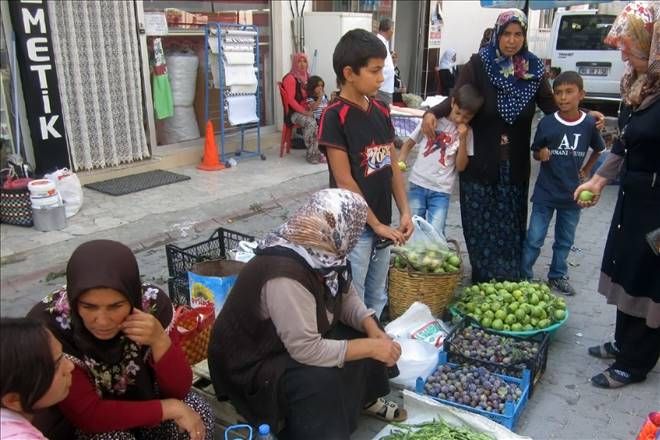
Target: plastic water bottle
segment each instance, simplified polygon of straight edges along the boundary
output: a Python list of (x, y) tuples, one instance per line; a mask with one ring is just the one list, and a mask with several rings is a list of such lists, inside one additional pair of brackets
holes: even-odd
[(270, 426), (267, 424), (261, 424), (258, 428), (258, 432), (257, 439), (260, 440), (275, 440), (275, 437), (271, 434), (270, 430)]

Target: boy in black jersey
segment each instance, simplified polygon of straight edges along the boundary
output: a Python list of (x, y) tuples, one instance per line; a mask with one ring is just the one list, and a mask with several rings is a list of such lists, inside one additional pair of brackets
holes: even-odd
[[(402, 175), (398, 166), (391, 166), (399, 161), (393, 144), (394, 132), (387, 105), (373, 98), (384, 80), (382, 71), (387, 52), (384, 46), (375, 35), (359, 28), (345, 34), (340, 40), (333, 53), (333, 67), (341, 88), (340, 95), (324, 110), (319, 126), (319, 147), (326, 153), (330, 172), (330, 186), (348, 189), (360, 194), (365, 198), (369, 207), (367, 225), (354, 249), (349, 256), (353, 278), (353, 285), (364, 300), (366, 305), (374, 310), (378, 318), (387, 302), (386, 281), (390, 257), (389, 246), (381, 249), (376, 247), (377, 240), (388, 239), (398, 245), (405, 243), (412, 233), (413, 227)], [(400, 213), (400, 227), (390, 227), (393, 195)]]

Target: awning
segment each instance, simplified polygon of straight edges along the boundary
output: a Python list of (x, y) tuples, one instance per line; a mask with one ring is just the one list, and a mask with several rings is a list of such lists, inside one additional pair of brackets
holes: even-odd
[(597, 0), (593, 1), (581, 0), (561, 0), (557, 1), (547, 0), (481, 0), (480, 2), (482, 7), (493, 8), (513, 8), (524, 9), (526, 3), (529, 2), (529, 9), (539, 10), (542, 9), (551, 9), (576, 5), (592, 3), (596, 4), (599, 3), (607, 3), (612, 0)]

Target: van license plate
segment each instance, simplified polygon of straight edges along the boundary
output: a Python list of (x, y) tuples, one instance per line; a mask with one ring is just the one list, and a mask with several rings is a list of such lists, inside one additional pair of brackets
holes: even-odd
[(578, 69), (578, 73), (582, 75), (591, 76), (607, 76), (608, 74), (608, 67), (602, 67), (584, 66), (580, 66)]

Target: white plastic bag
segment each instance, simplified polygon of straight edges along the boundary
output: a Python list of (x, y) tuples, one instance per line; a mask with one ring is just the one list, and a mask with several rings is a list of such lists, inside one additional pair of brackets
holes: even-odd
[(62, 199), (65, 209), (65, 214), (67, 218), (71, 217), (79, 211), (83, 202), (83, 193), (80, 181), (77, 175), (66, 168), (63, 168), (44, 176), (55, 184), (56, 188)]
[(390, 336), (396, 339), (415, 339), (429, 343), (439, 349), (450, 330), (441, 320), (434, 318), (429, 307), (421, 302), (414, 302), (402, 315), (388, 324), (385, 328), (385, 332)]
[(399, 370), (399, 375), (391, 380), (391, 382), (410, 389), (415, 389), (416, 381), (418, 377), (428, 377), (435, 369), (438, 362), (438, 352), (434, 346), (425, 342), (413, 339), (396, 339), (401, 347), (401, 356), (397, 362), (397, 366)]
[(444, 250), (448, 249), (447, 241), (443, 234), (435, 229), (432, 225), (423, 218), (416, 215), (411, 218), (414, 226), (414, 230), (412, 235), (404, 247), (427, 247), (430, 245), (435, 245)]
[(252, 259), (255, 255), (255, 251), (258, 245), (258, 242), (244, 241), (240, 241), (237, 248), (229, 251), (229, 258), (232, 260), (238, 261), (246, 263)]

